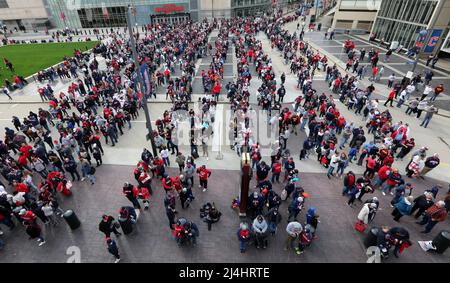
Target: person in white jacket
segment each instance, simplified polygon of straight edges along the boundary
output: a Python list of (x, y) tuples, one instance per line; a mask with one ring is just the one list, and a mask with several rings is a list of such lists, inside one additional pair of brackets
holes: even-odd
[(363, 223), (367, 225), (369, 222), (369, 215), (371, 211), (377, 208), (377, 205), (374, 203), (366, 203), (362, 208), (357, 216), (358, 220), (362, 221)]
[(293, 221), (288, 224), (286, 228), (286, 231), (288, 235), (286, 242), (286, 245), (284, 250), (290, 250), (292, 247), (292, 242), (294, 242), (300, 235), (303, 229), (301, 224), (299, 222), (295, 221)]
[(329, 169), (327, 175), (327, 176), (330, 180), (330, 175), (331, 177), (334, 173), (335, 167), (336, 169), (339, 164), (340, 160), (340, 157), (338, 153), (336, 151), (333, 156), (332, 156), (330, 160)]
[[(53, 225), (54, 226), (55, 226), (59, 223), (58, 222), (55, 216), (53, 207), (51, 205), (49, 201), (48, 203), (41, 207), (43, 208), (41, 209), (45, 215), (49, 220), (48, 224), (49, 223)], [(45, 224), (47, 224), (46, 222)]]
[(253, 230), (255, 234), (256, 246), (257, 249), (262, 248), (264, 249), (267, 248), (267, 240), (266, 240), (268, 225), (266, 221), (262, 215), (259, 215), (254, 219), (253, 224)]
[(428, 103), (427, 99), (423, 99), (425, 100), (420, 101), (417, 108), (417, 118), (420, 118), (421, 115), (424, 110), (428, 107)]

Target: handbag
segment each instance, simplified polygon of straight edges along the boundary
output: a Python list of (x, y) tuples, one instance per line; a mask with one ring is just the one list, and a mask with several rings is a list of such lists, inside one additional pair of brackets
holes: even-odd
[(362, 221), (358, 220), (355, 224), (355, 230), (361, 233), (365, 233), (364, 232), (366, 229), (366, 224)]
[(281, 196), (280, 197), (282, 201), (283, 199), (283, 201), (287, 199), (287, 190), (285, 189), (283, 189), (282, 193), (281, 191)]

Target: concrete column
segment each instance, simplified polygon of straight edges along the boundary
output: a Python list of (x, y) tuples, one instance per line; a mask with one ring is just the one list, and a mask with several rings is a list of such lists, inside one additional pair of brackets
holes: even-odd
[(335, 17), (337, 16), (333, 17), (333, 19), (331, 27), (333, 29), (337, 28), (336, 27), (337, 21), (337, 17)]
[(354, 20), (352, 24), (351, 30), (352, 29), (357, 29), (358, 24), (358, 20)]

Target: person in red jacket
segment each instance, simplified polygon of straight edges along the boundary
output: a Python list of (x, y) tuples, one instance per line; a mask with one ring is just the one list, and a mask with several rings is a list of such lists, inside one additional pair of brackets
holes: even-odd
[(272, 166), (272, 182), (273, 184), (275, 180), (279, 183), (280, 183), (279, 180), (280, 174), (282, 170), (282, 165), (279, 160), (275, 160), (274, 164)]
[(23, 183), (20, 183), (16, 180), (13, 181), (13, 186), (17, 192), (23, 192), (27, 194), (31, 191), (30, 190), (28, 186)]
[(369, 156), (366, 160), (366, 169), (363, 175), (368, 178), (372, 179), (375, 172), (376, 161), (374, 156)]
[(382, 164), (383, 165), (387, 165), (392, 166), (392, 165), (394, 161), (394, 157), (390, 154), (389, 154), (383, 159)]
[(393, 107), (393, 103), (396, 93), (397, 92), (393, 89), (389, 94), (388, 99), (384, 104), (385, 107), (387, 107), (387, 105), (390, 101), (390, 107)]
[(208, 179), (211, 175), (211, 171), (207, 169), (205, 165), (202, 165), (201, 167), (197, 169), (197, 172), (199, 176), (199, 181), (200, 183), (199, 188), (203, 188), (203, 192), (206, 192), (207, 189)]
[(24, 169), (24, 168), (30, 171), (33, 171), (29, 168), (28, 164), (28, 160), (26, 156), (26, 155), (21, 152), (20, 151), (19, 156), (17, 162), (20, 167), (20, 168)]
[(32, 157), (31, 156), (32, 148), (33, 150), (32, 146), (28, 145), (29, 144), (22, 143), (21, 147), (19, 151), (23, 154), (28, 158)]
[(352, 191), (352, 190), (356, 183), (356, 178), (355, 174), (351, 171), (349, 171), (345, 176), (343, 182), (344, 180), (344, 185), (342, 190), (342, 194), (343, 196)]
[(164, 189), (166, 192), (167, 193), (171, 192), (173, 188), (173, 181), (171, 177), (169, 176), (167, 176), (162, 179), (162, 185)]
[(173, 234), (177, 242), (178, 246), (181, 246), (186, 236), (185, 232), (184, 223), (187, 221), (183, 218), (181, 219), (180, 219), (173, 225), (174, 229), (173, 230)]
[(391, 166), (389, 165), (384, 165), (377, 171), (378, 175), (374, 183), (374, 187), (378, 187), (382, 185), (388, 178), (389, 173), (390, 175), (391, 170)]
[(152, 181), (150, 176), (149, 175), (145, 170), (143, 173), (142, 171), (138, 179), (139, 186), (140, 190), (142, 188), (146, 188), (147, 191), (148, 189), (149, 194), (152, 194), (151, 181)]
[(19, 213), (19, 215), (23, 221), (24, 224), (27, 225), (36, 224), (36, 221), (37, 217), (32, 211), (24, 209), (21, 209)]
[(382, 195), (386, 195), (387, 192), (390, 192), (391, 195), (393, 195), (392, 188), (396, 187), (398, 185), (403, 182), (402, 176), (399, 173), (399, 171), (396, 167), (392, 172), (388, 174), (388, 178), (386, 183), (383, 187)]
[(218, 83), (213, 87), (212, 91), (216, 101), (218, 101), (220, 92), (221, 92), (221, 87), (220, 83)]

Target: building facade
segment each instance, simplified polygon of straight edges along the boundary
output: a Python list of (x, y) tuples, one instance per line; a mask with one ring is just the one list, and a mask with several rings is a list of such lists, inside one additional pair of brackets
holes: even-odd
[(338, 0), (334, 9), (333, 10), (334, 15), (331, 27), (335, 29), (350, 29), (355, 30), (370, 31), (376, 18), (377, 12), (382, 2), (381, 0)]
[(28, 30), (49, 26), (50, 26), (49, 15), (46, 9), (44, 0), (0, 0), (0, 21), (9, 29), (18, 28), (23, 27)]
[(405, 48), (408, 49), (416, 46), (420, 31), (427, 31), (424, 41), (423, 53), (428, 54), (437, 52), (442, 48), (444, 52), (447, 46), (443, 44), (448, 36), (450, 17), (450, 0), (383, 0), (371, 33), (375, 34), (377, 39), (390, 43), (397, 42)]
[(197, 20), (198, 16), (198, 0), (46, 0), (51, 11), (51, 20), (54, 25), (59, 28), (91, 28), (114, 27), (122, 27), (126, 26), (126, 20), (127, 6), (131, 3), (135, 8), (133, 15), (135, 22), (139, 25), (145, 25), (154, 22), (181, 22), (187, 19)]
[[(59, 28), (82, 28), (121, 27), (126, 25), (126, 18), (127, 6), (130, 4), (135, 7), (135, 13), (133, 16), (137, 25), (144, 25), (156, 22), (168, 22), (175, 23), (190, 19), (194, 21), (212, 17), (219, 18), (229, 18), (235, 16), (243, 16), (263, 14), (271, 9), (274, 0), (45, 0), (51, 13), (51, 20), (54, 25)], [(287, 5), (299, 0), (279, 0)]]

